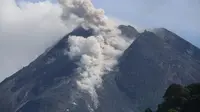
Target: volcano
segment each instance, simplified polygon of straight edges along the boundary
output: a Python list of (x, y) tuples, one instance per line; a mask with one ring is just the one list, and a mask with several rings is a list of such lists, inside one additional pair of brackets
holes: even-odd
[[(123, 54), (119, 59), (118, 65), (111, 71), (106, 73), (103, 77), (102, 87), (96, 89), (99, 105), (95, 106), (94, 102), (89, 93), (79, 90), (76, 83), (77, 78), (79, 74), (75, 72), (78, 67), (76, 60), (71, 60), (65, 51), (69, 49), (69, 45), (67, 41), (70, 35), (88, 37), (94, 35), (93, 29), (85, 29), (81, 27), (78, 27), (45, 52), (34, 61), (10, 77), (4, 80), (0, 85), (0, 111), (3, 112), (132, 112), (143, 111), (145, 108), (154, 106), (161, 101), (161, 98), (166, 88), (173, 83), (188, 84), (200, 81), (200, 64), (199, 55), (200, 51), (199, 49), (175, 34), (165, 29), (160, 29), (153, 32), (146, 31), (137, 35), (137, 38)], [(129, 34), (135, 34), (135, 30), (128, 30)], [(131, 27), (129, 26), (123, 26), (126, 29)]]

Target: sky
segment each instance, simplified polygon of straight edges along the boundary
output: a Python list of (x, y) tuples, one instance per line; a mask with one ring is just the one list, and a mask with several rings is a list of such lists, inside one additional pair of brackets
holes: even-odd
[(127, 22), (133, 24), (133, 26), (135, 26), (143, 28), (147, 28), (164, 27), (176, 33), (182, 37), (196, 45), (200, 46), (200, 11), (200, 0), (93, 0), (94, 4), (98, 7), (104, 9), (107, 14), (111, 16)]
[[(97, 8), (101, 8), (104, 9), (107, 15), (124, 23), (132, 24), (134, 26), (142, 29), (147, 28), (153, 28), (164, 27), (176, 33), (187, 40), (198, 46), (200, 46), (200, 12), (200, 0), (92, 0), (92, 1)], [(35, 2), (42, 1), (46, 1), (44, 0), (26, 0), (29, 1)], [(57, 1), (55, 0), (50, 0), (55, 3)]]
[[(57, 41), (70, 30), (66, 28), (61, 19), (62, 10), (55, 0), (17, 0), (17, 6), (14, 0), (0, 0), (0, 64), (0, 81), (16, 72), (24, 66), (28, 65), (32, 61), (39, 55), (44, 52), (46, 48), (50, 46)], [(130, 24), (135, 27), (139, 29), (146, 29), (153, 28), (164, 27), (176, 33), (187, 40), (200, 47), (200, 1), (198, 0), (91, 0), (97, 8), (101, 8), (105, 10), (106, 15), (116, 21), (123, 24)]]
[(28, 3), (21, 3), (19, 8), (13, 0), (0, 0), (0, 81), (16, 72), (17, 71), (27, 65), (36, 58), (42, 53), (49, 47), (51, 47), (54, 43), (60, 39), (68, 32), (65, 26), (60, 18), (62, 11), (60, 7), (49, 2), (37, 3), (38, 4)]

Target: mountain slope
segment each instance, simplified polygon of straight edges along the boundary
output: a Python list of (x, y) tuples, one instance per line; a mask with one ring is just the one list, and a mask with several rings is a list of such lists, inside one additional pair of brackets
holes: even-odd
[[(0, 85), (0, 111), (3, 112), (66, 112), (70, 111), (75, 112), (92, 112), (95, 108), (95, 112), (126, 112), (129, 110), (133, 110), (132, 103), (129, 101), (127, 96), (118, 89), (114, 79), (114, 75), (110, 75), (113, 77), (104, 77), (104, 82), (102, 88), (98, 90), (100, 106), (96, 107), (94, 106), (93, 101), (88, 93), (84, 92), (78, 90), (76, 83), (77, 78), (78, 74), (77, 75), (75, 71), (77, 68), (76, 60), (71, 60), (66, 51), (69, 49), (67, 41), (70, 35), (88, 37), (93, 35), (93, 29), (86, 30), (80, 27), (74, 30), (74, 31), (67, 35), (54, 46), (39, 57), (28, 66), (23, 68), (12, 76), (3, 81)], [(116, 92), (114, 97), (113, 92)], [(122, 102), (120, 103), (114, 103), (116, 102)], [(113, 72), (109, 74), (114, 74)]]
[(146, 31), (138, 36), (138, 37), (133, 43), (125, 52), (121, 59), (119, 65), (119, 69), (120, 73), (116, 78), (119, 88), (127, 94), (131, 98), (135, 105), (139, 105), (139, 109), (143, 109), (149, 107), (153, 107), (161, 101), (161, 98), (166, 88), (172, 83), (187, 84), (200, 81), (200, 61), (199, 56), (200, 50), (191, 44), (182, 39), (178, 36), (171, 32), (167, 30), (162, 30), (155, 33), (150, 32)]
[[(123, 26), (121, 30), (123, 35), (127, 35), (131, 34), (129, 38), (136, 37), (137, 38), (121, 57), (118, 66), (115, 67), (112, 72), (107, 72), (103, 77), (102, 87), (96, 89), (98, 97), (98, 106), (94, 105), (94, 100), (87, 92), (78, 90), (76, 81), (79, 75), (76, 71), (78, 66), (77, 65), (76, 60), (71, 60), (66, 51), (68, 51), (69, 47), (67, 40), (70, 35), (81, 36), (86, 38), (93, 35), (93, 29), (86, 30), (80, 27), (76, 29), (67, 35), (54, 46), (39, 57), (28, 66), (24, 68), (5, 80), (0, 85), (0, 111), (3, 112), (139, 112), (148, 107), (152, 107), (159, 103), (166, 88), (172, 83), (188, 84), (200, 81), (200, 64), (196, 54), (199, 54), (200, 50), (186, 42), (175, 35), (174, 37), (176, 40), (172, 41), (171, 38), (172, 32), (167, 32), (166, 39), (156, 33), (149, 32), (145, 32), (138, 34), (134, 28), (127, 26)], [(184, 47), (181, 49), (173, 43), (183, 44)], [(191, 48), (195, 48), (194, 52)], [(186, 51), (193, 51), (189, 52)]]
[(162, 38), (165, 42), (166, 43), (170, 44), (172, 46), (178, 50), (179, 51), (183, 53), (190, 53), (188, 54), (192, 55), (192, 57), (198, 60), (200, 60), (200, 55), (199, 48), (198, 48), (187, 41), (180, 37), (174, 33), (164, 28), (158, 28), (153, 31), (157, 36)]
[[(44, 101), (51, 104), (55, 100), (59, 100), (59, 96), (52, 99), (52, 95), (59, 92), (51, 92), (46, 94), (45, 93), (47, 91), (55, 91), (52, 87), (56, 88), (61, 83), (70, 83), (71, 79), (72, 76), (73, 78), (73, 71), (76, 67), (75, 63), (70, 60), (68, 56), (68, 55), (65, 54), (65, 50), (68, 49), (67, 38), (71, 35), (82, 36), (87, 37), (92, 35), (92, 31), (90, 30), (86, 31), (86, 30), (82, 28), (78, 28), (74, 30), (74, 31), (67, 35), (51, 49), (39, 57), (33, 62), (28, 66), (19, 71), (9, 78), (3, 81), (0, 85), (0, 95), (1, 93), (0, 100), (0, 111), (3, 112), (18, 112), (20, 111), (25, 112), (38, 111), (36, 110), (32, 110), (32, 108), (37, 109), (38, 103), (39, 102), (41, 103)], [(60, 95), (61, 94), (67, 94), (69, 93), (69, 89), (60, 89)], [(45, 94), (45, 97), (44, 99), (42, 95), (43, 94)], [(47, 97), (51, 95), (50, 99)], [(51, 101), (47, 102), (46, 99)], [(29, 107), (33, 107), (31, 108), (27, 108)], [(38, 105), (41, 106), (43, 105)], [(19, 108), (22, 107), (21, 109)], [(45, 108), (47, 107), (42, 107)], [(41, 101), (42, 98), (42, 102)]]

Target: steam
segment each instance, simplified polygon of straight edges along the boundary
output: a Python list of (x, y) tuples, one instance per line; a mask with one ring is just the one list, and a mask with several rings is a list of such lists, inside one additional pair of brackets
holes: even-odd
[(68, 54), (72, 59), (79, 59), (77, 73), (81, 75), (77, 81), (78, 86), (81, 90), (86, 91), (90, 94), (96, 108), (98, 105), (98, 96), (95, 89), (101, 87), (102, 83), (102, 78), (107, 72), (112, 71), (113, 67), (117, 64), (117, 60), (124, 50), (129, 46), (132, 41), (128, 41), (120, 35), (122, 33), (117, 29), (117, 25), (106, 17), (102, 9), (96, 9), (92, 4), (91, 0), (59, 0), (63, 7), (63, 14), (62, 19), (67, 22), (72, 21), (78, 26), (79, 25), (85, 28), (91, 28), (95, 30), (95, 35), (86, 38), (79, 36), (70, 36), (68, 40), (69, 45), (69, 49)]

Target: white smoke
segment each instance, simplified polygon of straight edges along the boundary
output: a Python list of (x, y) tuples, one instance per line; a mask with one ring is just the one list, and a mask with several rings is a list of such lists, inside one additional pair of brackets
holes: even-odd
[(95, 36), (91, 36), (86, 38), (79, 36), (73, 36), (69, 37), (68, 42), (70, 47), (68, 53), (69, 56), (73, 59), (80, 59), (79, 64), (78, 62), (79, 67), (77, 71), (80, 75), (79, 80), (78, 78), (77, 83), (81, 90), (89, 92), (96, 108), (98, 105), (98, 96), (95, 89), (101, 87), (102, 83), (102, 78), (108, 71), (112, 71), (113, 67), (117, 64), (117, 59), (130, 44), (133, 41), (126, 41), (125, 38), (124, 38), (120, 36), (121, 32), (117, 29), (117, 25), (106, 17), (103, 10), (101, 9), (96, 9), (93, 5), (91, 1), (92, 0), (59, 0), (63, 7), (63, 20), (66, 21), (66, 25), (68, 21), (72, 21), (76, 23), (76, 25), (80, 25), (85, 28), (93, 28), (95, 31)]

